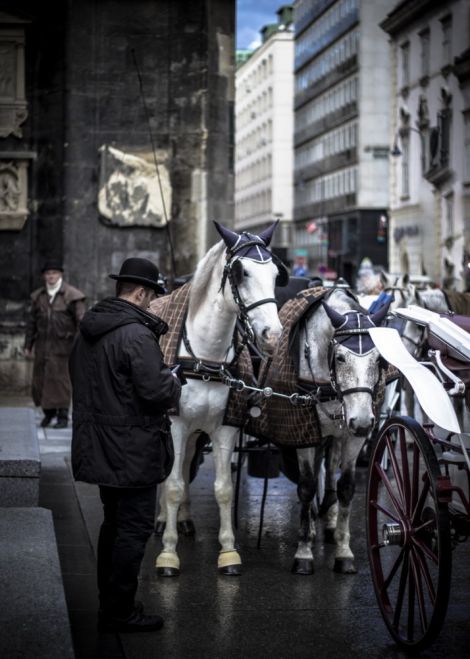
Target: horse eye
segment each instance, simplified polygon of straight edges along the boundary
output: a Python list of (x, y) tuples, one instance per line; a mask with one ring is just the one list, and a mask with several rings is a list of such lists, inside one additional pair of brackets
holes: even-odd
[(346, 362), (346, 359), (344, 355), (337, 355), (337, 361), (340, 362)]
[(244, 269), (243, 271), (243, 275), (247, 277), (248, 277), (250, 276), (248, 272)]

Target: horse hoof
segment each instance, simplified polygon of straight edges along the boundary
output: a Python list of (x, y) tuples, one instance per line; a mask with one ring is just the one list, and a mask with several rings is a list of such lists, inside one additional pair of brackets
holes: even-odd
[(194, 524), (192, 520), (183, 520), (178, 522), (177, 523), (177, 527), (178, 533), (184, 536), (194, 536), (196, 532)]
[(155, 535), (160, 536), (162, 536), (164, 532), (166, 526), (166, 522), (164, 521), (157, 521), (157, 523), (155, 525), (154, 531)]
[(335, 561), (333, 570), (337, 573), (344, 574), (356, 574), (357, 570), (355, 566), (353, 558), (336, 558)]
[(335, 537), (334, 538), (335, 529), (330, 529), (326, 528), (324, 531), (324, 542), (327, 544), (336, 544)]
[(219, 573), (228, 576), (241, 576), (241, 560), (240, 556), (237, 551), (233, 550), (228, 551), (223, 551), (219, 553), (218, 562), (218, 567)]
[(218, 569), (219, 573), (225, 576), (239, 576), (242, 574), (241, 565), (239, 564), (237, 565), (230, 565), (223, 567), (219, 567)]
[(166, 567), (157, 567), (157, 575), (161, 577), (175, 577), (179, 576), (180, 572), (180, 570), (176, 568)]
[(314, 573), (314, 563), (312, 559), (300, 558), (295, 558), (292, 566), (291, 571), (293, 574), (304, 575), (310, 575)]

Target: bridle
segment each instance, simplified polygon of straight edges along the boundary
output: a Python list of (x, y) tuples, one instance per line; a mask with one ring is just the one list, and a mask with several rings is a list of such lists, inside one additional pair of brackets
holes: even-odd
[[(245, 303), (240, 294), (239, 288), (240, 278), (235, 275), (234, 268), (236, 263), (240, 263), (241, 267), (240, 257), (236, 255), (240, 251), (248, 247), (257, 246), (267, 249), (266, 243), (262, 240), (258, 238), (250, 238), (248, 241), (241, 242), (226, 250), (226, 262), (224, 267), (220, 289), (223, 293), (227, 279), (230, 285), (233, 298), (239, 310), (238, 317), (241, 323), (243, 329), (243, 333), (252, 344), (255, 340), (255, 336), (248, 314), (248, 312), (259, 306), (270, 303), (277, 304), (276, 298), (264, 298), (247, 305)], [(283, 265), (275, 255), (271, 253), (272, 261), (279, 267)], [(246, 235), (245, 233), (240, 235)]]
[[(238, 243), (232, 247), (226, 249), (226, 262), (224, 266), (220, 288), (223, 293), (227, 279), (230, 285), (233, 298), (239, 310), (237, 321), (237, 326), (242, 339), (236, 343), (234, 356), (228, 365), (230, 367), (235, 365), (245, 346), (249, 344), (260, 357), (261, 355), (254, 346), (255, 334), (249, 318), (248, 313), (255, 308), (262, 305), (272, 303), (277, 305), (276, 298), (264, 298), (247, 305), (242, 298), (239, 290), (241, 261), (237, 255), (241, 250), (254, 246), (258, 246), (266, 250), (268, 245), (261, 239), (250, 236), (247, 241)], [(186, 349), (192, 358), (189, 372), (201, 377), (205, 381), (222, 378), (230, 375), (227, 370), (226, 361), (233, 344), (229, 345), (225, 358), (221, 363), (202, 360), (195, 355), (188, 337), (186, 327), (186, 321), (183, 325), (182, 338)], [(287, 273), (284, 265), (276, 255), (270, 253), (272, 259), (282, 274), (281, 267)], [(239, 272), (234, 272), (237, 267)], [(248, 236), (244, 233), (240, 235)]]
[[(368, 335), (368, 328), (353, 328), (349, 329), (339, 329), (335, 331), (333, 336), (329, 343), (328, 350), (328, 361), (331, 385), (337, 397), (342, 403), (345, 396), (357, 393), (368, 393), (374, 402), (381, 382), (383, 372), (385, 368), (385, 362), (381, 357), (379, 360), (379, 377), (373, 388), (369, 387), (353, 387), (346, 389), (341, 389), (338, 383), (336, 369), (336, 361), (335, 356), (336, 350), (341, 344), (336, 338), (340, 336), (350, 337), (356, 335)], [(363, 354), (358, 353), (343, 345), (345, 349), (359, 357), (363, 357), (367, 355), (369, 351)]]

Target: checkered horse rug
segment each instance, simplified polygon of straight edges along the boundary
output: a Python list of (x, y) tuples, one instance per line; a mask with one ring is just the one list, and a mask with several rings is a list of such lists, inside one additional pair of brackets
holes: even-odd
[[(168, 332), (160, 338), (160, 346), (162, 350), (165, 364), (172, 366), (178, 363), (178, 350), (182, 340), (183, 328), (188, 309), (191, 283), (188, 282), (168, 295), (159, 298), (151, 303), (151, 311), (167, 323), (169, 328)], [(231, 426), (240, 427), (244, 425), (247, 413), (248, 396), (245, 391), (236, 391), (231, 389), (229, 395), (223, 423)], [(229, 370), (233, 377), (242, 379), (247, 383), (252, 384), (254, 380), (252, 364), (248, 349), (244, 347), (236, 362)], [(233, 339), (236, 345), (241, 339), (237, 332)], [(178, 414), (178, 410), (174, 410), (172, 414)]]
[[(279, 316), (283, 329), (279, 343), (273, 359), (262, 366), (259, 377), (259, 387), (270, 387), (274, 391), (288, 396), (294, 393), (300, 393), (298, 369), (299, 361), (299, 328), (302, 320), (313, 313), (323, 298), (327, 298), (331, 290), (320, 287), (302, 291), (293, 299), (285, 303), (280, 311)], [(322, 438), (321, 429), (316, 406), (305, 407), (293, 405), (289, 400), (272, 396), (256, 400), (261, 410), (260, 416), (248, 419), (245, 431), (249, 434), (282, 447), (305, 448), (317, 445)], [(397, 376), (396, 370), (388, 368), (383, 374), (377, 392), (375, 406), (378, 415), (384, 395), (385, 383)]]

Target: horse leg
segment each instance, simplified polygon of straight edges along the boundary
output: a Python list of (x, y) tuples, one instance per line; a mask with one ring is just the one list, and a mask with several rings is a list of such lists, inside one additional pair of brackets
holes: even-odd
[[(184, 494), (178, 511), (177, 526), (178, 533), (185, 536), (195, 536), (195, 527), (190, 514), (189, 479), (190, 468), (196, 449), (196, 440), (198, 436), (197, 433), (190, 436), (187, 443), (183, 465)], [(162, 537), (166, 524), (165, 486), (162, 486), (159, 499), (159, 511), (156, 522), (155, 529), (155, 534)]]
[(295, 574), (306, 575), (314, 574), (314, 559), (312, 549), (312, 544), (316, 534), (315, 527), (315, 518), (312, 508), (313, 501), (317, 491), (318, 477), (322, 459), (322, 452), (318, 451), (314, 448), (297, 449), (297, 455), (299, 466), (299, 480), (297, 489), (298, 497), (301, 503), (300, 524), (298, 535), (298, 544), (291, 571)]
[(215, 469), (214, 493), (219, 508), (220, 522), (219, 534), (218, 538), (221, 548), (218, 559), (218, 568), (220, 573), (229, 576), (237, 576), (241, 574), (241, 557), (235, 549), (235, 540), (232, 522), (232, 510), (233, 490), (231, 466), (231, 459), (234, 449), (237, 429), (222, 425), (212, 436), (212, 441)]
[(325, 518), (324, 541), (328, 544), (335, 544), (335, 538), (334, 536), (337, 523), (338, 510), (336, 474), (338, 469), (341, 450), (341, 441), (337, 438), (333, 438), (329, 443), (326, 450), (326, 467), (325, 490), (324, 498), (320, 507), (320, 516)]
[(341, 475), (337, 483), (338, 507), (338, 517), (335, 535), (335, 539), (337, 546), (335, 556), (334, 571), (344, 574), (353, 574), (357, 572), (354, 562), (354, 556), (350, 547), (350, 515), (351, 505), (355, 489), (355, 479), (356, 461), (364, 442), (364, 437), (347, 436), (343, 439), (341, 457)]
[(177, 576), (180, 572), (180, 563), (176, 548), (178, 536), (177, 531), (177, 517), (179, 508), (184, 496), (183, 462), (185, 457), (187, 438), (186, 428), (181, 420), (177, 417), (172, 420), (172, 434), (175, 456), (173, 468), (170, 474), (164, 483), (164, 498), (166, 524), (162, 539), (163, 548), (156, 560), (157, 575), (162, 576)]

